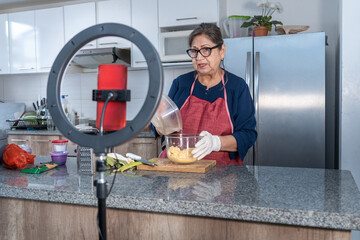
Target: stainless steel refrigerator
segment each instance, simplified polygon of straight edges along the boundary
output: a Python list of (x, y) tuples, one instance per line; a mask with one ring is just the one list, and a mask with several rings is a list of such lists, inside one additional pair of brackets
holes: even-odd
[(287, 35), (281, 35), (262, 37), (253, 37), (225, 39), (226, 51), (226, 56), (224, 60), (225, 69), (245, 79), (248, 85), (254, 101), (256, 113), (258, 137), (254, 147), (250, 149), (245, 160), (249, 165), (299, 167), (325, 168), (325, 40), (324, 32)]

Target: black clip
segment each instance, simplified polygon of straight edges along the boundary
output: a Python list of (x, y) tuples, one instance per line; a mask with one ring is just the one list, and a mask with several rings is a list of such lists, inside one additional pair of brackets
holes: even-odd
[(123, 90), (113, 89), (111, 90), (93, 90), (92, 99), (94, 101), (100, 101), (105, 102), (107, 98), (109, 93), (112, 93), (113, 95), (110, 100), (111, 101), (115, 101), (119, 102), (126, 101), (130, 101), (131, 97), (130, 90)]

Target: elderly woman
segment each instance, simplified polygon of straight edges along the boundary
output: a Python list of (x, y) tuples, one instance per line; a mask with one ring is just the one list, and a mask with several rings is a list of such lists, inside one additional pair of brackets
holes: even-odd
[[(244, 158), (248, 150), (254, 143), (257, 137), (255, 128), (256, 124), (254, 113), (254, 107), (248, 87), (243, 79), (225, 70), (223, 62), (226, 50), (220, 30), (215, 24), (205, 23), (201, 23), (189, 36), (189, 48), (187, 52), (192, 59), (193, 66), (195, 70), (177, 77), (173, 82), (168, 95), (176, 104), (180, 110), (183, 123), (183, 133), (199, 133), (203, 138), (197, 143), (195, 148), (192, 152), (193, 156), (199, 159), (213, 159), (217, 161), (217, 164), (232, 164), (241, 165)], [(166, 153), (163, 151), (162, 158)]]

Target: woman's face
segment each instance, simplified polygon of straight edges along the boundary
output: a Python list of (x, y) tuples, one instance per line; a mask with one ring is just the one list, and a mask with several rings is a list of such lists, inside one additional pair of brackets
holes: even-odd
[[(216, 74), (220, 69), (220, 63), (223, 58), (224, 58), (225, 54), (225, 45), (222, 45), (222, 47), (215, 48), (211, 50), (211, 53), (209, 57), (204, 57), (199, 53), (198, 52), (197, 57), (192, 59), (192, 62), (195, 69), (198, 73), (200, 75), (209, 75)], [(196, 49), (198, 50), (205, 47), (211, 48), (217, 45), (209, 39), (206, 35), (202, 34), (203, 35), (199, 35), (194, 38), (191, 47), (192, 49)]]

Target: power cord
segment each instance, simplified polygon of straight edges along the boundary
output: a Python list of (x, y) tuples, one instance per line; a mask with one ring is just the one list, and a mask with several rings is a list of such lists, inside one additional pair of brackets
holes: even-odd
[[(100, 122), (100, 135), (102, 136), (104, 131), (103, 126), (103, 122), (105, 114), (105, 111), (108, 103), (114, 95), (112, 92), (109, 92), (106, 100), (103, 107)], [(97, 224), (99, 236), (101, 240), (104, 240), (104, 237), (101, 230), (99, 222), (99, 212), (98, 210), (97, 217)], [(106, 195), (105, 200), (109, 196), (114, 184), (116, 176), (116, 172), (115, 175), (113, 179), (112, 184), (110, 188), (110, 189)], [(105, 214), (105, 218), (106, 220), (106, 216)], [(106, 232), (105, 234), (106, 237)], [(106, 231), (106, 229), (104, 230)], [(106, 187), (105, 188), (106, 190)]]

